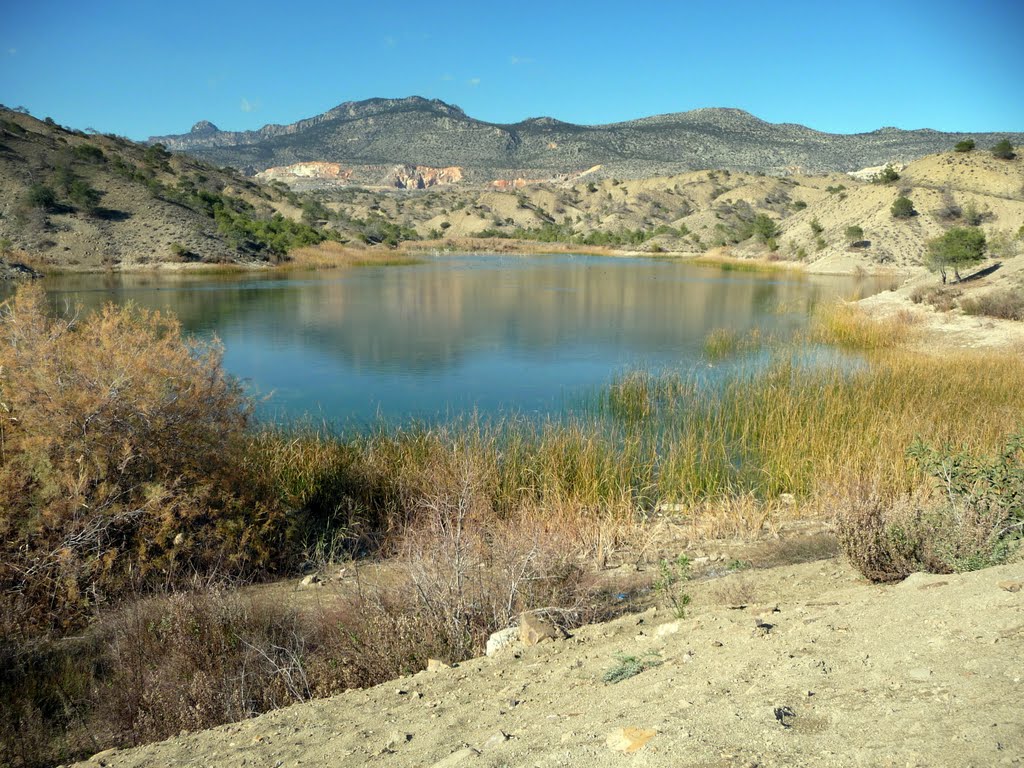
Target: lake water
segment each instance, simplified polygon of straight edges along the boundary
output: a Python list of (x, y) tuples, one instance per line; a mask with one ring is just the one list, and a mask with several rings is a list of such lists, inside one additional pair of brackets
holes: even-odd
[(560, 255), (531, 257), (461, 256), (432, 258), (423, 264), (357, 268), (316, 273), (220, 275), (69, 275), (47, 278), (45, 284), (58, 306), (77, 303), (88, 309), (112, 300), (175, 312), (187, 331), (201, 337), (218, 336), (225, 346), (225, 367), (262, 399), (259, 409), (262, 418), (280, 420), (309, 415), (342, 424), (366, 424), (381, 416), (391, 421), (446, 419), (475, 410), (484, 415), (507, 412), (531, 415), (555, 414), (609, 382), (613, 375), (629, 368), (695, 370), (708, 367), (702, 358), (704, 337), (716, 327), (743, 332), (755, 328), (785, 336), (804, 326), (809, 309), (818, 301), (878, 289), (848, 278), (734, 272), (664, 259), (631, 259)]

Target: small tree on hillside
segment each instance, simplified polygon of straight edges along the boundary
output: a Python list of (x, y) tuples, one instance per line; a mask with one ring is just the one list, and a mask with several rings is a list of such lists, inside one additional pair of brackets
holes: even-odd
[(855, 246), (859, 242), (863, 240), (864, 236), (864, 230), (858, 225), (851, 225), (846, 228), (845, 235), (848, 242), (851, 246)]
[(932, 271), (939, 271), (944, 285), (947, 281), (947, 269), (952, 267), (957, 283), (961, 280), (959, 269), (977, 263), (985, 259), (986, 241), (984, 233), (979, 229), (971, 227), (960, 227), (951, 229), (942, 235), (929, 241), (925, 258), (926, 266)]
[(974, 140), (970, 139), (966, 139), (959, 142), (955, 145), (954, 150), (959, 153), (966, 153), (972, 151), (976, 145)]
[(913, 217), (917, 213), (911, 200), (905, 196), (901, 196), (896, 199), (891, 207), (891, 213), (894, 218), (901, 219), (908, 219)]
[(1010, 160), (1015, 158), (1014, 148), (1008, 140), (1005, 139), (1000, 141), (992, 147), (992, 153), (996, 158)]

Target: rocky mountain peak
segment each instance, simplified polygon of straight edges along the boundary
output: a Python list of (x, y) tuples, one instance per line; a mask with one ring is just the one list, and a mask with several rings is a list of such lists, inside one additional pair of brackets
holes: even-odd
[(211, 122), (206, 120), (201, 120), (193, 125), (190, 131), (190, 133), (194, 135), (199, 134), (199, 135), (220, 132), (217, 126)]

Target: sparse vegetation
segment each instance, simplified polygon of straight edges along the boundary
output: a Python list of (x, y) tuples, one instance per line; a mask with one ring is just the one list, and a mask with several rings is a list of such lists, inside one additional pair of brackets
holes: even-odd
[(956, 143), (954, 150), (959, 153), (965, 153), (973, 151), (976, 145), (974, 139), (965, 139), (967, 140), (962, 140)]
[(909, 219), (916, 215), (917, 212), (911, 200), (904, 196), (900, 196), (895, 200), (890, 209), (892, 217), (898, 219)]
[(601, 680), (607, 684), (614, 684), (634, 677), (649, 669), (660, 666), (663, 662), (658, 652), (650, 651), (640, 656), (636, 656), (619, 653), (615, 655), (616, 664), (604, 673)]
[(685, 618), (687, 606), (691, 603), (691, 596), (686, 590), (686, 584), (690, 578), (691, 565), (689, 558), (684, 555), (679, 555), (673, 560), (661, 559), (658, 564), (658, 575), (653, 584), (654, 591), (664, 601), (671, 605), (674, 615), (678, 618)]
[(1010, 160), (1014, 159), (1016, 155), (1013, 147), (1009, 140), (1003, 139), (993, 146), (991, 151), (993, 156), (999, 159)]

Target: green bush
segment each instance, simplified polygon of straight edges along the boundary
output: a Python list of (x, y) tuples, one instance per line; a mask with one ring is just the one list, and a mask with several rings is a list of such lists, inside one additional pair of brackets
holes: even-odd
[(25, 195), (25, 202), (29, 207), (38, 208), (44, 210), (53, 210), (57, 204), (57, 197), (53, 188), (43, 184), (35, 183), (30, 186)]
[(891, 164), (887, 164), (883, 169), (872, 177), (871, 182), (878, 184), (887, 184), (895, 182), (900, 178), (900, 174), (896, 170)]
[(966, 153), (972, 151), (976, 145), (973, 139), (967, 139), (959, 142), (955, 145), (954, 150), (959, 153)]
[(765, 214), (757, 214), (752, 223), (752, 227), (753, 233), (759, 241), (766, 244), (776, 238), (779, 233), (779, 229), (777, 223), (771, 218)]
[(85, 181), (81, 179), (75, 179), (69, 186), (67, 192), (69, 200), (75, 208), (89, 214), (95, 213), (97, 209), (102, 195), (99, 191), (93, 188)]
[(106, 158), (104, 152), (98, 147), (92, 144), (87, 143), (84, 143), (73, 146), (72, 153), (75, 158), (82, 161), (92, 163), (100, 163), (104, 162)]
[(909, 219), (916, 215), (917, 213), (911, 200), (905, 196), (901, 196), (896, 199), (891, 207), (891, 214), (893, 218), (902, 219)]
[(992, 147), (992, 153), (995, 158), (1010, 160), (1015, 158), (1014, 148), (1008, 140), (1005, 139), (1000, 141)]
[(862, 240), (864, 237), (864, 230), (859, 225), (851, 225), (846, 228), (845, 235), (848, 242), (852, 244)]

